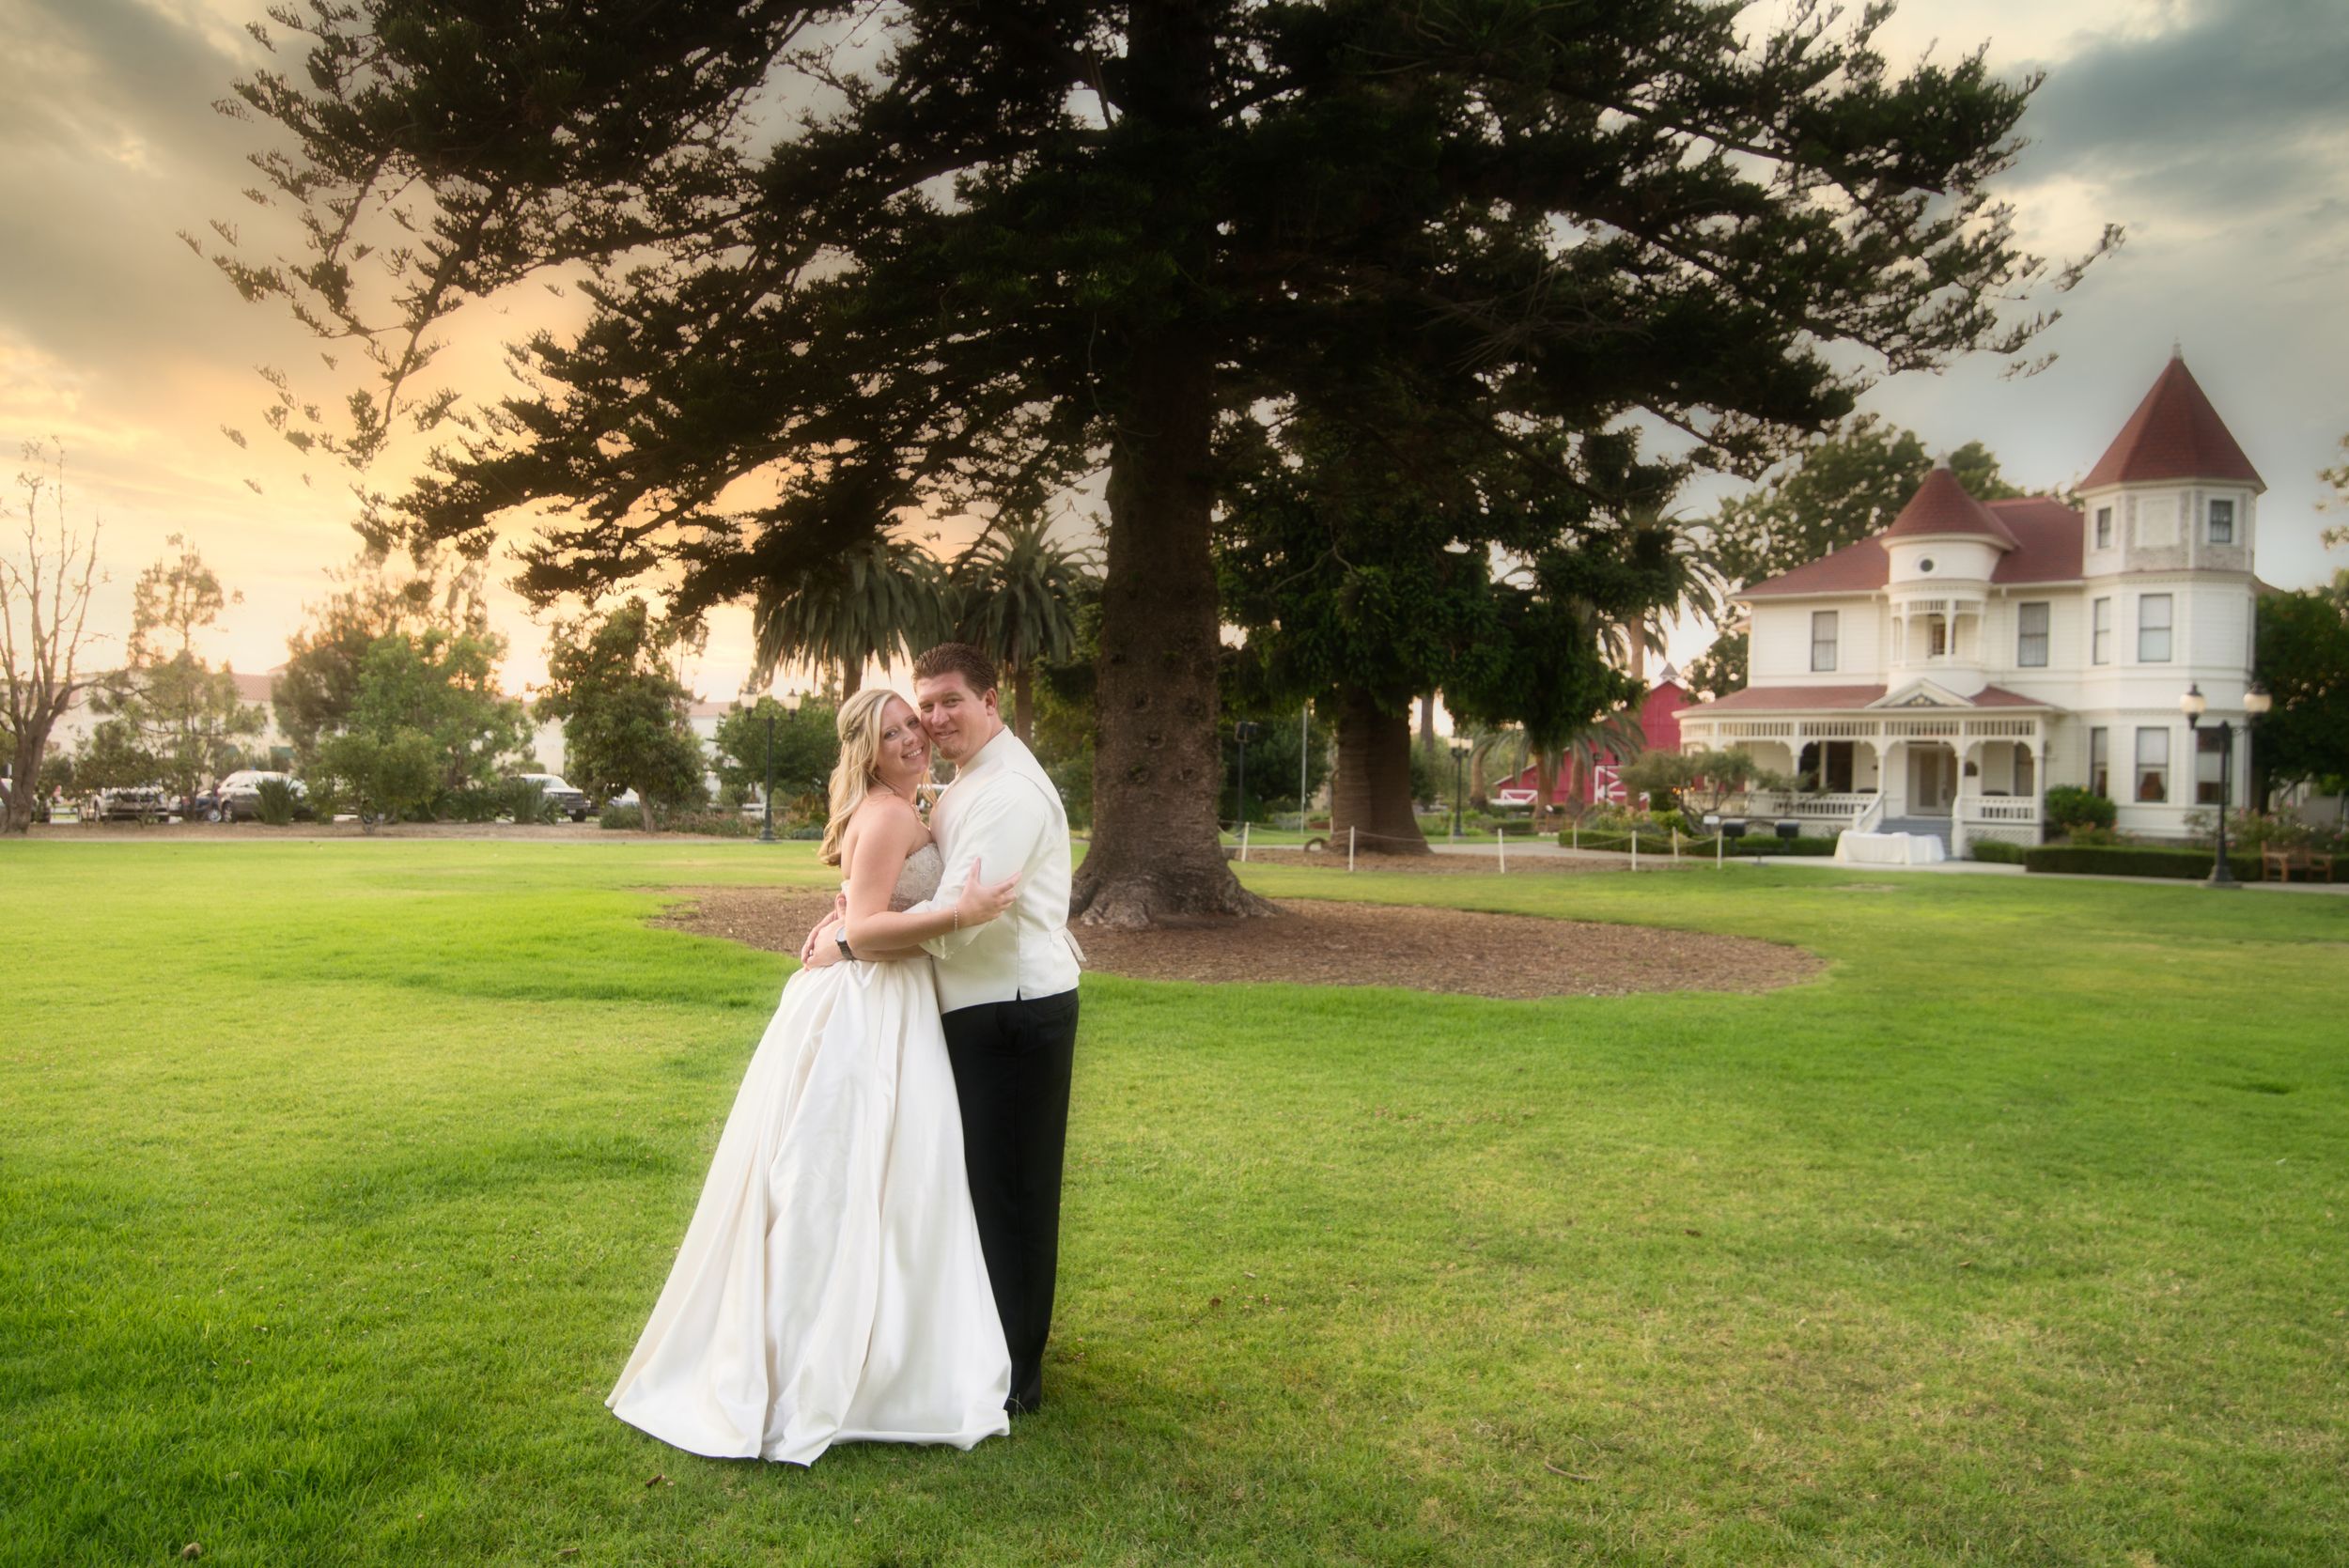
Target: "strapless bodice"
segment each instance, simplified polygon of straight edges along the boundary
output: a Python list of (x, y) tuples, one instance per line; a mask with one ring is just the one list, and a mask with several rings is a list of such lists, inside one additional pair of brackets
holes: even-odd
[(934, 843), (924, 845), (907, 858), (891, 895), (889, 907), (892, 911), (901, 912), (935, 894), (942, 879), (943, 866), (942, 854)]

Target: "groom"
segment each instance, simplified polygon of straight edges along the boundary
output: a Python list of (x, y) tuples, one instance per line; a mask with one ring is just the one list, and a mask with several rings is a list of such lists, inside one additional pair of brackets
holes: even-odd
[[(960, 1106), (968, 1178), (988, 1271), (1013, 1364), (1008, 1410), (1032, 1413), (1042, 1404), (1042, 1362), (1054, 1296), (1061, 1185), (1079, 997), (1078, 953), (1066, 926), (1073, 876), (1066, 818), (1058, 792), (1032, 753), (1001, 720), (995, 663), (973, 645), (949, 642), (923, 653), (914, 663), (916, 709), (937, 753), (957, 766), (956, 777), (940, 797), (929, 823), (945, 862), (942, 882), (922, 909), (953, 908), (975, 865), (989, 881), (1019, 874), (1014, 907), (1002, 918), (924, 943), (935, 958), (944, 1032)], [(821, 927), (810, 940), (811, 963), (837, 962), (836, 944)]]

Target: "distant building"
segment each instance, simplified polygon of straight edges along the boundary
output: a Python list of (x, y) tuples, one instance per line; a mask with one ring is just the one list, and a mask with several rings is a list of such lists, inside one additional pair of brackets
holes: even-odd
[[(1748, 750), (1767, 767), (1811, 781), (1806, 794), (1748, 801), (1753, 816), (1790, 815), (1823, 832), (1854, 826), (1934, 833), (1960, 855), (1970, 838), (2039, 841), (2045, 790), (2052, 784), (2082, 785), (2115, 801), (2120, 829), (2154, 837), (2185, 837), (2188, 814), (2219, 802), (2221, 754), (2215, 729), (2188, 730), (2178, 701), (2191, 684), (2207, 697), (2211, 719), (2239, 722), (2252, 673), (2258, 499), (2265, 486), (2180, 357), (2172, 359), (2081, 486), (2078, 511), (2046, 496), (1978, 503), (1946, 466), (1935, 468), (1888, 530), (1737, 594), (1751, 621), (1749, 688), (1678, 712), (1682, 745)], [(2232, 797), (2247, 799), (2248, 756), (2237, 748)]]
[[(1551, 803), (1558, 806), (1589, 805), (1602, 801), (1616, 804), (1630, 803), (1617, 776), (1619, 768), (1633, 758), (1609, 749), (1592, 758), (1588, 767), (1571, 756), (1561, 766), (1553, 785)], [(1642, 749), (1679, 750), (1680, 743), (1679, 711), (1688, 707), (1693, 696), (1668, 664), (1658, 681), (1648, 691), (1635, 716)], [(1490, 786), (1490, 798), (1500, 800), (1506, 791), (1511, 799), (1531, 803), (1539, 789), (1537, 770), (1531, 767)]]

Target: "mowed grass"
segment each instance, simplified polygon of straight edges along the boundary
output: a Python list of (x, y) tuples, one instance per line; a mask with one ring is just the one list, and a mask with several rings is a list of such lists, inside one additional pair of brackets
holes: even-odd
[(1251, 866), (1259, 890), (1698, 927), (1797, 942), (1832, 961), (1827, 979), (1764, 997), (1695, 994), (1513, 1003), (1367, 990), (1085, 980), (1050, 1407), (975, 1452), (846, 1447), (809, 1470), (690, 1458), (621, 1425), (600, 1405), (657, 1294), (786, 960), (644, 924), (672, 886), (829, 877), (803, 845), (300, 843), (0, 845), (0, 1562), (163, 1562), (198, 1542), (206, 1563), (1417, 1564), (2314, 1564), (2349, 1559), (2349, 900), (2184, 887), (1739, 868), (1646, 876), (1400, 877)]

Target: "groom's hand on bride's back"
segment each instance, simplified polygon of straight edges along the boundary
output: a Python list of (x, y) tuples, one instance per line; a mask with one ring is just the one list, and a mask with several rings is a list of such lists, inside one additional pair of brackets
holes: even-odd
[(983, 879), (983, 866), (975, 859), (956, 906), (958, 928), (986, 923), (999, 917), (1016, 902), (1019, 873), (1000, 882), (988, 883)]

